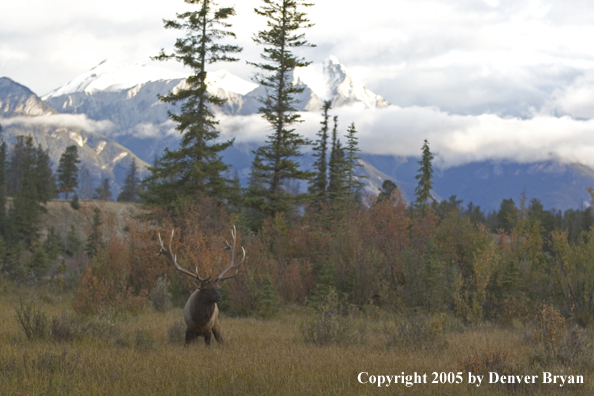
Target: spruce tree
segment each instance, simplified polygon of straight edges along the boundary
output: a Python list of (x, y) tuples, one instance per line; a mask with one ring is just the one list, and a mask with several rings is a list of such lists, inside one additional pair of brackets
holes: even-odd
[(320, 123), (322, 127), (317, 135), (319, 138), (315, 143), (313, 148), (314, 152), (313, 156), (318, 158), (317, 159), (314, 164), (314, 176), (310, 183), (309, 189), (309, 193), (313, 195), (313, 199), (318, 202), (324, 202), (327, 200), (328, 180), (327, 170), (328, 171), (327, 149), (329, 126), (329, 111), (331, 107), (331, 101), (325, 101), (323, 107), (323, 119)]
[(433, 173), (432, 162), (434, 158), (430, 150), (428, 141), (425, 138), (422, 150), (422, 159), (418, 163), (420, 166), (418, 173), (415, 177), (418, 181), (418, 184), (415, 190), (416, 199), (415, 202), (416, 207), (420, 209), (423, 214), (425, 214), (428, 206), (433, 199), (431, 192), (433, 186), (432, 177)]
[(218, 143), (219, 133), (216, 129), (217, 122), (209, 106), (222, 106), (224, 100), (208, 93), (206, 82), (206, 65), (220, 61), (233, 62), (239, 60), (226, 54), (239, 53), (242, 49), (237, 46), (220, 44), (216, 41), (236, 35), (224, 29), (232, 26), (225, 21), (236, 13), (232, 7), (216, 8), (216, 3), (209, 0), (185, 0), (186, 3), (198, 6), (198, 10), (177, 14), (177, 20), (164, 20), (165, 28), (186, 31), (185, 37), (177, 39), (172, 54), (166, 54), (164, 50), (154, 59), (161, 60), (175, 59), (193, 70), (193, 74), (186, 79), (187, 87), (161, 97), (161, 101), (174, 104), (181, 103), (181, 114), (170, 114), (170, 118), (177, 124), (176, 128), (182, 135), (179, 149), (173, 151), (166, 150), (155, 166), (149, 168), (151, 174), (145, 181), (148, 190), (144, 197), (146, 201), (160, 205), (167, 205), (182, 197), (193, 197), (200, 191), (221, 200), (225, 198), (228, 188), (228, 180), (223, 177), (229, 166), (222, 161), (221, 153), (233, 144), (233, 140)]
[(258, 184), (249, 186), (245, 200), (246, 205), (262, 212), (264, 216), (273, 216), (278, 213), (286, 213), (293, 209), (304, 197), (300, 195), (294, 195), (287, 191), (288, 185), (295, 180), (307, 180), (312, 176), (310, 172), (299, 169), (299, 165), (295, 158), (302, 155), (301, 149), (310, 142), (295, 132), (294, 125), (302, 120), (295, 109), (296, 95), (304, 90), (292, 84), (292, 73), (295, 68), (307, 66), (311, 63), (291, 53), (292, 48), (313, 46), (304, 39), (304, 34), (300, 30), (313, 26), (299, 8), (313, 5), (299, 0), (263, 0), (266, 5), (254, 11), (267, 19), (268, 30), (258, 32), (253, 39), (257, 44), (265, 46), (261, 56), (265, 63), (249, 63), (263, 71), (253, 78), (267, 90), (267, 97), (263, 99), (263, 106), (258, 110), (270, 125), (272, 130), (265, 143), (254, 152), (259, 160), (252, 163), (251, 173), (253, 178), (259, 180)]
[(358, 167), (363, 167), (363, 165), (359, 163), (359, 159), (357, 153), (361, 151), (358, 147), (358, 139), (356, 135), (357, 133), (354, 122), (348, 127), (346, 137), (347, 141), (347, 145), (345, 149), (345, 170), (347, 177), (347, 189), (353, 198), (355, 195), (365, 184), (358, 179), (366, 178), (366, 176), (358, 175), (356, 172)]
[(91, 233), (87, 237), (86, 245), (84, 250), (88, 255), (90, 257), (94, 257), (100, 250), (102, 246), (101, 235), (101, 228), (102, 224), (101, 215), (101, 210), (96, 207), (92, 210), (94, 211), (93, 219), (91, 222)]
[(337, 135), (338, 121), (338, 117), (334, 116), (334, 124), (332, 134), (332, 140), (330, 157), (328, 163), (329, 174), (328, 195), (331, 202), (344, 201), (347, 195), (346, 190), (345, 158), (345, 154)]
[(128, 172), (124, 184), (123, 188), (117, 198), (117, 202), (133, 202), (137, 203), (140, 202), (139, 194), (140, 181), (138, 177), (138, 167), (137, 169), (135, 158), (132, 158)]
[(52, 162), (49, 156), (49, 149), (44, 150), (41, 145), (38, 145), (36, 155), (36, 172), (37, 186), (38, 200), (44, 204), (55, 196), (56, 188), (56, 179), (52, 169)]
[(76, 145), (72, 145), (67, 147), (65, 151), (61, 156), (57, 170), (58, 182), (58, 191), (65, 193), (65, 199), (68, 200), (69, 192), (74, 191), (74, 189), (78, 187), (78, 165), (80, 161), (78, 157), (78, 150)]
[(29, 246), (38, 236), (38, 226), (39, 216), (47, 211), (44, 205), (51, 197), (54, 187), (54, 178), (51, 170), (48, 152), (40, 147), (35, 148), (32, 137), (18, 136), (13, 149), (9, 171), (12, 179), (13, 197), (13, 204), (8, 214), (10, 231), (7, 236), (11, 242), (23, 242)]

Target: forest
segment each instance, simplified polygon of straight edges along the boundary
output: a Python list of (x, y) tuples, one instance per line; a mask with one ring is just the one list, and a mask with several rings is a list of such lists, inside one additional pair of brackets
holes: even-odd
[[(565, 211), (545, 210), (537, 197), (511, 197), (502, 201), (499, 211), (487, 213), (454, 197), (439, 202), (433, 198), (433, 155), (426, 139), (421, 147), (415, 199), (408, 203), (394, 183), (386, 179), (377, 195), (366, 193), (360, 169), (357, 130), (354, 121), (342, 136), (330, 102), (324, 103), (316, 142), (311, 142), (298, 134), (299, 114), (291, 108), (299, 89), (288, 82), (291, 69), (309, 64), (286, 49), (310, 46), (301, 30), (312, 26), (302, 9), (311, 5), (295, 0), (266, 1), (255, 11), (269, 22), (269, 30), (256, 33), (254, 43), (264, 47), (261, 63), (254, 63), (260, 83), (270, 89), (259, 113), (271, 125), (266, 143), (255, 151), (248, 186), (242, 187), (220, 155), (233, 141), (221, 141), (211, 106), (223, 103), (205, 90), (206, 64), (221, 60), (233, 61), (242, 48), (216, 42), (233, 36), (228, 21), (234, 14), (233, 8), (215, 9), (211, 1), (185, 1), (198, 5), (199, 10), (178, 15), (178, 20), (164, 22), (166, 28), (186, 31), (191, 39), (178, 39), (171, 54), (162, 50), (156, 59), (176, 59), (195, 70), (186, 88), (161, 97), (164, 102), (181, 103), (181, 113), (170, 115), (181, 135), (180, 149), (166, 150), (149, 169), (151, 175), (140, 181), (133, 161), (119, 202), (136, 202), (138, 212), (121, 227), (97, 203), (111, 199), (107, 182), (95, 188), (95, 199), (79, 200), (77, 193), (80, 168), (75, 145), (66, 149), (54, 173), (46, 152), (25, 136), (0, 147), (0, 209), (0, 247), (2, 298), (13, 324), (2, 334), (8, 353), (0, 358), (3, 371), (17, 374), (12, 380), (0, 375), (12, 387), (33, 383), (48, 394), (99, 394), (106, 392), (185, 394), (198, 387), (210, 394), (271, 394), (284, 387), (277, 377), (268, 388), (262, 372), (233, 360), (231, 352), (244, 354), (247, 363), (257, 355), (254, 345), (283, 357), (266, 367), (278, 376), (303, 362), (282, 360), (298, 356), (312, 360), (312, 367), (332, 366), (340, 374), (323, 379), (312, 369), (301, 367), (299, 373), (311, 380), (291, 382), (284, 393), (371, 394), (370, 388), (357, 388), (351, 353), (361, 354), (361, 361), (374, 367), (415, 370), (515, 374), (548, 370), (581, 375), (593, 372), (592, 327), (594, 323), (594, 233), (592, 208)], [(235, 278), (220, 286), (223, 328), (227, 322), (232, 341), (217, 353), (221, 358), (215, 369), (200, 367), (209, 379), (194, 378), (183, 363), (174, 363), (167, 373), (182, 380), (162, 385), (153, 374), (143, 377), (151, 368), (126, 369), (136, 353), (154, 354), (154, 361), (169, 361), (172, 345), (186, 358), (193, 347), (182, 350), (181, 309), (196, 285), (158, 254), (159, 234), (172, 237), (172, 246), (181, 266), (207, 276), (215, 276), (227, 265), (224, 247), (234, 225), (247, 258)], [(86, 235), (43, 228), (39, 220), (50, 200), (59, 197), (74, 211), (86, 211)], [(87, 351), (113, 357), (116, 368), (100, 366), (109, 376), (88, 376), (87, 367), (101, 365)], [(516, 389), (526, 394), (556, 394), (557, 389), (539, 387), (497, 388), (501, 393)], [(312, 170), (300, 169), (299, 156), (310, 146), (316, 159)], [(322, 355), (348, 362), (339, 370)], [(226, 380), (236, 374), (243, 383), (234, 389)], [(573, 388), (572, 395), (591, 392), (591, 380), (586, 387)], [(36, 355), (29, 342), (42, 343), (45, 353)], [(474, 394), (472, 388), (449, 388), (460, 394)], [(83, 354), (59, 353), (62, 344)], [(256, 334), (274, 338), (269, 346)], [(69, 369), (77, 373), (74, 381), (66, 379)], [(441, 387), (422, 394), (443, 394)], [(27, 348), (34, 358), (20, 353)]]

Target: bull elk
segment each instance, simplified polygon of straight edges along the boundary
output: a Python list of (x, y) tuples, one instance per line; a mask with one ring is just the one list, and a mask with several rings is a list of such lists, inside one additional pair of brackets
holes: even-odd
[[(199, 276), (197, 267), (194, 273), (183, 268), (178, 264), (176, 255), (172, 253), (171, 245), (174, 234), (174, 230), (172, 231), (168, 248), (164, 248), (163, 241), (159, 233), (160, 250), (158, 255), (164, 254), (178, 271), (193, 278), (197, 284), (197, 289), (192, 293), (184, 307), (184, 318), (186, 326), (185, 343), (187, 345), (198, 337), (203, 335), (206, 345), (210, 345), (212, 334), (219, 343), (223, 343), (220, 324), (218, 318), (219, 310), (217, 304), (222, 299), (217, 289), (220, 283), (237, 275), (239, 266), (245, 261), (245, 250), (241, 246), (242, 254), (242, 259), (238, 264), (234, 264), (236, 237), (236, 230), (234, 225), (231, 232), (233, 240), (232, 245), (225, 241), (226, 246), (225, 249), (230, 251), (230, 263), (217, 277), (212, 280), (210, 275), (204, 278)], [(225, 276), (226, 273), (231, 270), (236, 270), (233, 274)]]

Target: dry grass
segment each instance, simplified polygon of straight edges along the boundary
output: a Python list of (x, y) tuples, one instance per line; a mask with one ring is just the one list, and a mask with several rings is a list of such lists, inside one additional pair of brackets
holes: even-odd
[[(334, 346), (321, 347), (303, 342), (299, 327), (306, 317), (302, 309), (285, 310), (277, 320), (267, 321), (222, 317), (222, 323), (226, 344), (205, 348), (203, 341), (188, 348), (169, 341), (168, 330), (182, 315), (180, 308), (159, 314), (148, 308), (145, 313), (122, 321), (121, 339), (103, 339), (87, 337), (82, 340), (60, 343), (49, 340), (28, 342), (16, 321), (14, 308), (18, 301), (18, 290), (0, 283), (0, 395), (26, 394), (65, 395), (354, 395), (381, 394), (432, 395), (594, 395), (594, 385), (589, 374), (566, 369), (564, 374), (584, 374), (585, 384), (561, 387), (557, 385), (525, 385), (521, 386), (484, 384), (479, 388), (464, 384), (454, 385), (420, 384), (408, 388), (402, 385), (392, 385), (389, 389), (357, 383), (357, 374), (363, 371), (373, 374), (427, 373), (430, 383), (432, 372), (457, 372), (459, 360), (485, 350), (499, 351), (508, 355), (508, 361), (518, 370), (515, 374), (542, 374), (530, 370), (528, 362), (534, 347), (526, 344), (521, 332), (484, 326), (461, 332), (446, 334), (447, 344), (438, 350), (428, 348), (386, 347), (385, 331), (391, 327), (384, 325), (382, 316), (370, 318), (364, 345)], [(60, 301), (38, 298), (39, 307), (51, 317), (71, 308), (67, 297)]]

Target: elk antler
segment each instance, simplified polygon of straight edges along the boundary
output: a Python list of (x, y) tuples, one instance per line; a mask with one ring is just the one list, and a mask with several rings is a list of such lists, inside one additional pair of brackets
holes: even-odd
[(175, 267), (179, 271), (198, 280), (203, 283), (208, 281), (211, 277), (202, 278), (198, 275), (198, 271), (197, 267), (195, 273), (190, 272), (178, 265), (176, 257), (171, 251), (171, 245), (174, 234), (174, 229), (172, 231), (170, 239), (168, 249), (165, 249), (164, 245), (159, 232), (158, 236), (160, 244), (160, 250), (157, 256), (164, 254)]
[[(225, 249), (230, 250), (230, 262), (228, 266), (214, 279), (214, 282), (219, 282), (228, 279), (232, 278), (237, 275), (238, 271), (237, 269), (245, 260), (245, 248), (241, 247), (243, 253), (241, 262), (235, 265), (234, 264), (235, 247), (236, 241), (236, 229), (234, 225), (231, 231), (233, 240), (233, 245), (231, 245), (225, 240), (226, 245)], [(236, 269), (235, 273), (228, 276), (224, 276), (225, 273), (232, 269)]]

